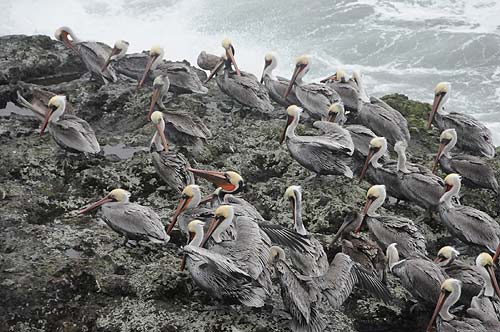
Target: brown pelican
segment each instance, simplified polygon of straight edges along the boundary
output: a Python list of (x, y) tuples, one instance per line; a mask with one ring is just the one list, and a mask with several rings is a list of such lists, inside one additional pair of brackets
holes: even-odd
[(446, 176), (445, 180), (446, 191), (442, 196), (440, 200), (439, 213), (441, 220), (451, 234), (467, 244), (477, 245), (482, 247), (493, 253), (495, 252), (500, 243), (500, 225), (490, 216), (484, 212), (468, 206), (460, 205), (454, 205), (451, 199), (459, 194), (461, 186), (461, 178), (457, 173), (453, 173)]
[[(221, 46), (226, 50), (220, 60), (207, 79), (205, 83), (211, 80), (220, 70), (224, 66), (223, 74), (217, 75), (216, 80), (217, 84), (222, 92), (239, 102), (241, 104), (255, 109), (265, 113), (274, 113), (274, 108), (270, 101), (267, 89), (259, 83), (254, 75), (246, 73), (242, 73), (237, 66), (234, 57), (234, 47), (229, 39), (224, 39)], [(235, 70), (233, 73), (230, 66), (234, 66)]]
[(445, 129), (440, 136), (440, 143), (433, 169), (433, 173), (437, 167), (438, 161), (445, 174), (458, 173), (462, 178), (463, 184), (469, 187), (476, 188), (484, 188), (493, 190), (495, 193), (499, 193), (499, 188), (494, 171), (490, 165), (479, 157), (465, 154), (451, 155), (450, 152), (456, 144), (458, 139), (456, 129)]
[(399, 141), (394, 145), (394, 149), (397, 153), (398, 157), (397, 169), (402, 191), (406, 199), (414, 203), (427, 210), (436, 210), (439, 204), (439, 201), (444, 191), (444, 183), (441, 178), (431, 173), (429, 169), (419, 165), (407, 163), (406, 158), (406, 149), (407, 145), (406, 141)]
[[(471, 308), (476, 309), (482, 312), (487, 316), (496, 321), (500, 320), (500, 291), (494, 269), (493, 257), (487, 253), (481, 253), (476, 259), (476, 268), (481, 277), (484, 282), (484, 287), (482, 292), (472, 299)], [(495, 293), (497, 296), (495, 299)]]
[(244, 179), (237, 172), (231, 171), (216, 171), (204, 170), (189, 168), (189, 170), (196, 176), (201, 177), (212, 183), (218, 187), (220, 187), (223, 194), (236, 194), (240, 192), (244, 189), (245, 185)]
[(450, 246), (445, 246), (440, 249), (434, 262), (440, 266), (449, 277), (457, 279), (462, 282), (462, 292), (460, 302), (466, 305), (469, 305), (473, 297), (479, 294), (483, 286), (483, 281), (481, 276), (476, 269), (465, 263), (457, 259), (459, 252), (454, 248)]
[(489, 332), (498, 331), (500, 328), (500, 324), (497, 320), (496, 322), (486, 317), (478, 310), (470, 307), (466, 312), (472, 317), (457, 317), (449, 312), (451, 307), (460, 299), (461, 293), (461, 282), (456, 279), (450, 278), (443, 281), (441, 285), (439, 295), (434, 312), (426, 329), (426, 332), (431, 332), (434, 321), (436, 320), (437, 332)]
[(287, 107), (291, 105), (300, 105), (300, 103), (296, 97), (294, 92), (292, 90), (286, 98), (283, 97), (284, 93), (286, 89), (289, 84), (289, 80), (278, 76), (276, 78), (273, 74), (273, 70), (277, 67), (277, 60), (275, 54), (270, 52), (265, 55), (265, 62), (261, 80), (260, 82), (264, 84), (267, 88), (269, 92), (269, 96), (276, 102), (281, 105)]
[(328, 270), (329, 265), (326, 254), (322, 245), (318, 240), (308, 234), (307, 230), (306, 230), (302, 221), (302, 194), (300, 186), (289, 186), (286, 190), (284, 196), (286, 200), (290, 202), (291, 208), (293, 212), (294, 228), (297, 233), (308, 238), (312, 246), (312, 250), (306, 253), (302, 253), (294, 251), (290, 251), (290, 257), (293, 265), (302, 275), (309, 276), (318, 276), (325, 275)]
[(357, 83), (354, 79), (349, 79), (346, 72), (341, 69), (337, 69), (335, 74), (325, 79), (321, 80), (321, 83), (324, 83), (328, 86), (334, 90), (339, 94), (344, 105), (346, 109), (350, 112), (357, 112), (361, 98), (360, 94), (360, 90)]
[(483, 155), (490, 158), (494, 157), (495, 153), (495, 148), (493, 144), (491, 131), (479, 121), (469, 115), (454, 112), (448, 113), (443, 113), (444, 106), (448, 100), (451, 90), (451, 84), (447, 82), (442, 82), (436, 85), (434, 92), (435, 94), (431, 112), (427, 124), (427, 128), (430, 128), (432, 121), (440, 131), (448, 129), (454, 128), (462, 139), (457, 142), (457, 147), (476, 155)]
[(108, 67), (111, 61), (116, 61), (120, 59), (124, 58), (128, 50), (129, 44), (127, 41), (123, 40), (119, 40), (117, 41), (116, 41), (106, 61), (102, 67), (100, 72), (104, 72)]
[(323, 84), (314, 83), (308, 84), (304, 84), (302, 80), (303, 76), (310, 70), (311, 61), (308, 56), (303, 55), (297, 58), (294, 72), (283, 97), (287, 98), (289, 94), (293, 91), (296, 97), (312, 119), (319, 120), (323, 119), (327, 114), (329, 106), (334, 103), (340, 101), (340, 97), (336, 91)]
[(404, 189), (402, 188), (400, 179), (398, 175), (397, 162), (392, 160), (389, 160), (382, 164), (378, 161), (387, 153), (387, 140), (383, 137), (376, 137), (371, 140), (369, 144), (368, 154), (365, 160), (365, 162), (360, 173), (359, 182), (360, 184), (366, 174), (368, 181), (372, 184), (382, 184), (386, 185), (389, 195), (399, 200), (403, 200), (407, 199), (404, 193)]
[(212, 71), (217, 65), (220, 61), (222, 59), (218, 56), (211, 54), (204, 52), (206, 51), (201, 51), (197, 58), (197, 63), (200, 68), (204, 70)]
[(170, 238), (166, 233), (160, 218), (151, 208), (134, 203), (130, 203), (129, 199), (131, 195), (129, 192), (122, 189), (115, 189), (110, 192), (102, 199), (79, 211), (78, 213), (82, 214), (101, 206), (102, 217), (107, 225), (116, 232), (125, 237), (124, 244), (131, 243), (141, 240), (145, 240), (157, 243), (164, 243), (168, 242)]
[(189, 184), (194, 184), (194, 177), (191, 172), (187, 171), (190, 165), (186, 158), (179, 152), (175, 152), (169, 149), (167, 141), (164, 133), (165, 127), (165, 123), (162, 112), (157, 111), (152, 114), (151, 119), (157, 130), (152, 139), (150, 147), (151, 151), (151, 158), (157, 173), (166, 184), (170, 188), (176, 189), (179, 193)]
[(166, 231), (169, 236), (172, 231), (174, 226), (178, 223), (178, 226), (184, 234), (189, 235), (187, 228), (189, 222), (194, 219), (199, 219), (209, 224), (209, 223), (213, 216), (213, 210), (211, 209), (200, 207), (200, 205), (203, 201), (201, 191), (199, 185), (190, 184), (183, 189), (176, 209), (169, 225)]
[(55, 35), (56, 39), (63, 42), (67, 47), (73, 50), (78, 54), (90, 73), (93, 75), (102, 79), (104, 83), (113, 82), (117, 80), (116, 74), (113, 69), (109, 68), (102, 69), (109, 52), (110, 47), (104, 44), (91, 41), (80, 41), (69, 27), (61, 27), (56, 30)]
[(385, 185), (373, 185), (367, 192), (367, 200), (363, 212), (364, 217), (358, 226), (356, 232), (360, 230), (365, 220), (370, 231), (374, 236), (382, 248), (386, 248), (392, 243), (397, 243), (400, 252), (405, 258), (418, 254), (425, 256), (427, 255), (425, 237), (411, 220), (400, 216), (384, 215), (377, 214), (376, 210), (383, 205), (386, 197), (386, 189)]
[(200, 150), (203, 145), (211, 135), (210, 131), (199, 117), (190, 114), (186, 112), (175, 111), (175, 112), (166, 110), (163, 100), (164, 96), (166, 95), (170, 85), (170, 81), (168, 77), (163, 75), (158, 75), (153, 82), (153, 91), (149, 111), (147, 116), (149, 120), (156, 104), (163, 111), (165, 123), (165, 134), (169, 141), (176, 145), (183, 146), (189, 145), (194, 147)]
[(156, 45), (152, 47), (151, 48), (149, 52), (148, 61), (145, 67), (142, 77), (138, 83), (138, 86), (141, 87), (144, 83), (146, 79), (148, 76), (149, 72), (155, 70), (158, 65), (160, 64), (163, 59), (164, 54), (164, 50), (161, 46)]
[(424, 257), (412, 256), (407, 256), (407, 259), (400, 260), (398, 250), (399, 244), (393, 243), (387, 246), (386, 256), (388, 260), (388, 264), (390, 272), (399, 278), (403, 287), (407, 290), (419, 301), (427, 303), (433, 303), (437, 302), (440, 292), (441, 285), (447, 277), (438, 265)]
[(189, 234), (195, 234), (190, 243), (183, 248), (186, 259), (186, 266), (190, 273), (193, 280), (197, 286), (212, 296), (216, 298), (232, 304), (242, 304), (251, 307), (262, 307), (268, 295), (267, 291), (263, 288), (246, 272), (238, 267), (238, 263), (230, 257), (201, 247), (204, 236), (204, 223), (199, 220), (193, 220), (188, 225)]
[(291, 331), (303, 331), (320, 332), (324, 330), (324, 322), (318, 311), (318, 305), (324, 295), (333, 308), (338, 309), (350, 295), (355, 285), (358, 284), (369, 292), (385, 301), (389, 300), (390, 294), (385, 286), (377, 279), (367, 272), (358, 264), (352, 261), (349, 256), (339, 252), (334, 258), (326, 275), (317, 277), (306, 277), (298, 275), (286, 262), (284, 249), (275, 246), (270, 248), (270, 261), (274, 268), (279, 281), (284, 308), (292, 315)]
[(42, 135), (47, 127), (55, 142), (64, 149), (70, 152), (83, 153), (90, 153), (95, 154), (100, 152), (100, 146), (90, 125), (84, 120), (74, 115), (65, 114), (67, 101), (65, 96), (59, 95), (53, 97), (49, 100), (48, 107), (40, 133)]
[(293, 105), (287, 108), (288, 120), (280, 140), (280, 145), (286, 138), (286, 143), (291, 156), (300, 164), (307, 169), (314, 172), (316, 176), (325, 175), (343, 175), (349, 178), (353, 178), (353, 173), (349, 166), (353, 152), (353, 147), (352, 140), (350, 146), (343, 145), (327, 136), (297, 136), (294, 131), (299, 122), (302, 109), (297, 106)]

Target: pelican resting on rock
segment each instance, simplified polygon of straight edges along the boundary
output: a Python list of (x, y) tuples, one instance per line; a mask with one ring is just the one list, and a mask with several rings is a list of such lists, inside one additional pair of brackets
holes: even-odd
[(457, 143), (457, 147), (472, 154), (485, 156), (491, 159), (495, 154), (495, 148), (492, 137), (491, 131), (479, 121), (469, 115), (455, 112), (443, 113), (444, 106), (449, 99), (451, 88), (451, 84), (447, 82), (442, 82), (437, 84), (434, 91), (434, 99), (431, 112), (427, 124), (428, 129), (433, 122), (441, 132), (445, 130), (454, 128), (461, 139)]
[(129, 192), (122, 189), (114, 189), (103, 198), (78, 212), (80, 215), (101, 206), (101, 216), (106, 224), (117, 233), (125, 237), (124, 244), (132, 244), (136, 241), (144, 240), (156, 243), (166, 243), (171, 239), (166, 233), (160, 218), (151, 208), (134, 203), (130, 203), (129, 199), (131, 195)]
[(471, 304), (471, 308), (476, 309), (484, 313), (484, 315), (490, 317), (494, 320), (499, 321), (500, 317), (500, 290), (495, 273), (493, 259), (488, 253), (482, 253), (476, 257), (476, 268), (484, 282), (484, 286), (482, 292), (473, 298)]
[(190, 165), (186, 158), (181, 153), (170, 150), (164, 133), (165, 127), (165, 122), (163, 119), (163, 113), (156, 111), (151, 115), (151, 121), (157, 129), (150, 144), (151, 156), (152, 161), (157, 173), (169, 188), (176, 190), (180, 193), (187, 185), (194, 184), (194, 177), (192, 173), (188, 171)]
[(445, 176), (446, 191), (440, 199), (439, 214), (442, 222), (451, 234), (459, 239), (466, 244), (479, 246), (494, 254), (500, 243), (500, 225), (490, 216), (484, 212), (468, 206), (462, 205), (456, 205), (452, 203), (452, 198), (459, 194), (461, 186), (461, 177), (455, 173)]
[(221, 59), (220, 57), (209, 53), (204, 52), (206, 51), (201, 51), (197, 58), (197, 64), (201, 69), (211, 71), (214, 69)]
[(483, 188), (492, 190), (498, 194), (499, 192), (499, 186), (493, 168), (486, 162), (479, 157), (465, 154), (451, 155), (451, 151), (457, 143), (458, 139), (456, 129), (445, 129), (440, 136), (440, 143), (433, 169), (434, 172), (438, 163), (446, 174), (457, 173), (462, 177), (463, 184), (472, 188)]
[(70, 152), (81, 153), (87, 153), (96, 154), (100, 152), (100, 146), (96, 138), (93, 130), (86, 121), (74, 115), (69, 114), (65, 114), (67, 102), (65, 96), (58, 95), (53, 97), (49, 101), (48, 106), (43, 123), (41, 127), (40, 134), (42, 135), (47, 127), (52, 137), (57, 144), (64, 149)]
[(127, 53), (129, 47), (129, 43), (127, 41), (123, 40), (120, 40), (116, 41), (106, 61), (102, 67), (100, 72), (105, 72), (112, 61), (115, 62), (125, 57)]
[(302, 109), (297, 106), (293, 105), (287, 108), (288, 120), (280, 140), (280, 144), (286, 140), (286, 144), (291, 155), (297, 162), (307, 169), (314, 172), (316, 176), (325, 175), (343, 175), (349, 178), (353, 178), (353, 173), (349, 166), (354, 148), (352, 142), (347, 146), (336, 141), (328, 136), (296, 136), (295, 130), (299, 122)]
[(273, 75), (273, 71), (277, 66), (277, 59), (274, 53), (270, 52), (265, 55), (265, 62), (261, 80), (260, 82), (264, 84), (267, 88), (269, 92), (269, 96), (276, 102), (281, 105), (285, 107), (292, 105), (300, 105), (300, 103), (292, 90), (285, 99), (283, 96), (289, 84), (289, 80), (282, 77), (276, 76)]
[[(341, 69), (337, 69), (335, 74), (319, 82), (324, 83), (338, 93), (346, 109), (350, 112), (357, 112), (359, 107), (360, 100), (362, 99), (360, 88), (358, 85), (358, 83), (354, 77), (358, 77), (359, 80), (360, 75), (357, 71), (353, 73), (353, 78), (349, 79), (346, 72)], [(370, 101), (365, 99), (365, 102)]]

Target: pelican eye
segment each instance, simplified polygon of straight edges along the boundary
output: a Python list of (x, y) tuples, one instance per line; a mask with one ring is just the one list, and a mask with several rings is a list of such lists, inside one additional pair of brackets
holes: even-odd
[(180, 197), (183, 199), (188, 199), (190, 196), (186, 194), (184, 194)]

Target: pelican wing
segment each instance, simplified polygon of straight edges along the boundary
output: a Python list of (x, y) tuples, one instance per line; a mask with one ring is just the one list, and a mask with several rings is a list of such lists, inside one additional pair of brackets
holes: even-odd
[(308, 113), (313, 119), (320, 120), (324, 118), (327, 115), (330, 105), (336, 102), (340, 101), (340, 97), (336, 91), (323, 84), (312, 83), (298, 86), (294, 89), (297, 98)]
[(462, 154), (460, 155), (454, 155), (449, 161), (450, 171), (460, 174), (465, 180), (469, 181), (478, 186), (487, 188), (491, 188), (496, 191), (498, 191), (498, 185), (493, 168), (486, 162), (480, 158), (475, 156)]
[(217, 82), (221, 90), (229, 96), (235, 99), (240, 103), (246, 106), (252, 107), (264, 112), (269, 113), (274, 112), (274, 108), (270, 101), (267, 89), (257, 81), (255, 77), (249, 76), (242, 76), (232, 75), (230, 76), (222, 75), (217, 78)]
[(312, 249), (312, 245), (307, 237), (303, 236), (296, 232), (278, 225), (274, 225), (260, 222), (258, 222), (260, 229), (268, 236), (272, 243), (282, 246), (284, 246), (303, 253), (309, 252), (314, 249)]
[(195, 139), (202, 139), (205, 143), (207, 139), (211, 137), (211, 133), (204, 123), (199, 117), (189, 114), (185, 112), (178, 112), (164, 111), (164, 118), (166, 126), (165, 129), (165, 134), (170, 138), (172, 137), (174, 141), (182, 142), (184, 140), (177, 136), (186, 136), (191, 137)]
[(53, 123), (51, 121), (49, 128), (55, 141), (64, 148), (80, 152), (97, 153), (100, 151), (100, 147), (93, 130), (86, 121), (73, 115), (64, 115), (57, 122)]
[(190, 165), (186, 158), (180, 153), (179, 153), (170, 150), (167, 152), (162, 151), (158, 152), (155, 151), (150, 154), (157, 173), (168, 186), (176, 190), (180, 193), (188, 184), (195, 184), (194, 175), (186, 169), (190, 167)]
[(79, 53), (82, 60), (86, 66), (89, 71), (93, 74), (103, 78), (105, 82), (113, 82), (117, 80), (116, 75), (113, 68), (109, 67), (102, 72), (101, 69), (111, 51), (110, 47), (102, 43), (88, 41), (84, 42), (81, 42), (74, 44)]
[(313, 124), (314, 127), (321, 130), (326, 136), (332, 139), (341, 146), (349, 150), (351, 155), (354, 151), (354, 144), (349, 131), (345, 129), (338, 125), (338, 124), (326, 121), (315, 121)]
[(159, 69), (165, 68), (168, 77), (173, 87), (178, 89), (182, 92), (189, 92), (200, 93), (205, 94), (208, 90), (203, 84), (196, 73), (191, 67), (189, 63), (181, 62), (172, 62), (168, 61), (168, 62), (160, 64)]
[(208, 70), (210, 71), (219, 63), (220, 59), (220, 57), (212, 54), (206, 53), (205, 51), (201, 51), (197, 59), (197, 63), (200, 68), (204, 70)]
[(281, 105), (286, 107), (290, 105), (300, 105), (300, 103), (296, 97), (293, 88), (290, 92), (286, 99), (283, 97), (287, 88), (289, 84), (289, 80), (285, 79), (286, 78), (277, 77), (277, 79), (274, 79), (267, 74), (264, 78), (264, 83), (268, 90), (270, 98)]

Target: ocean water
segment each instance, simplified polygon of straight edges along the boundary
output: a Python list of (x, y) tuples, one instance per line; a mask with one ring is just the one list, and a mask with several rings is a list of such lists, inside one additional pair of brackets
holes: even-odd
[(124, 39), (130, 42), (132, 51), (147, 49), (156, 44), (163, 46), (169, 59), (186, 59), (194, 64), (201, 49), (216, 54), (222, 53), (220, 42), (225, 37), (231, 38), (236, 49), (236, 58), (241, 69), (261, 75), (265, 52), (273, 51), (277, 54), (279, 62), (277, 73), (286, 77), (291, 75), (295, 58), (303, 53), (311, 56), (314, 65), (305, 80), (314, 81), (333, 73), (338, 66), (350, 71), (358, 68), (364, 75), (368, 92), (376, 96), (397, 92), (406, 94), (415, 99), (432, 102), (434, 85), (441, 81), (451, 81), (453, 90), (447, 109), (470, 113), (486, 123), (494, 133), (496, 145), (500, 144), (500, 0), (307, 0), (255, 0), (251, 1), (203, 0), (65, 0), (1, 0), (0, 8), (4, 18), (0, 22), (0, 34), (52, 34), (58, 26), (69, 25), (81, 39), (103, 41), (112, 45), (116, 39)]

